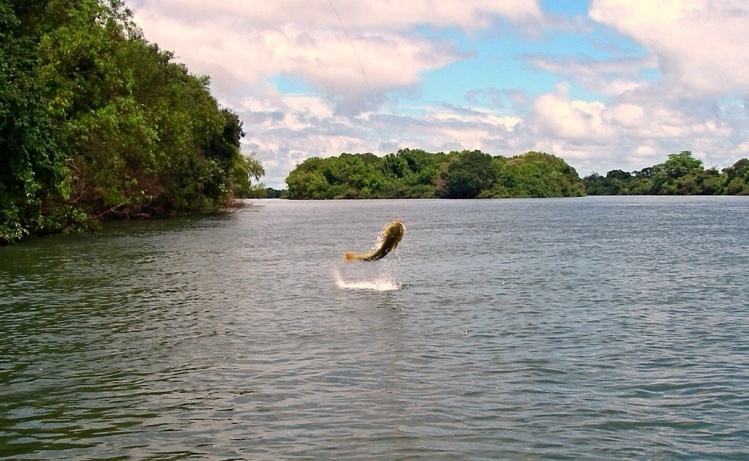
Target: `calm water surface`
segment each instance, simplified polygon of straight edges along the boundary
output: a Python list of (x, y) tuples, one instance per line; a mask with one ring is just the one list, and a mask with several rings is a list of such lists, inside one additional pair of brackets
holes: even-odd
[[(55, 236), (0, 250), (0, 457), (22, 459), (537, 459), (748, 459), (749, 447), (749, 198), (592, 197), (564, 200), (257, 202), (250, 210), (223, 216), (114, 225), (94, 236)], [(406, 221), (407, 232), (399, 249), (379, 263), (343, 263), (344, 250), (368, 251), (381, 227), (396, 217)]]

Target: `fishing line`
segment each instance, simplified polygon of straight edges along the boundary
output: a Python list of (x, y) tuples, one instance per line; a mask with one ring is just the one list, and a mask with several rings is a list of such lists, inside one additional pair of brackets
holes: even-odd
[(379, 134), (382, 145), (384, 146), (384, 140), (377, 110), (372, 90), (367, 77), (363, 66), (350, 35), (341, 18), (334, 5), (332, 0), (328, 1), (339, 22), (349, 42), (357, 61), (365, 81), (369, 94), (372, 105)]

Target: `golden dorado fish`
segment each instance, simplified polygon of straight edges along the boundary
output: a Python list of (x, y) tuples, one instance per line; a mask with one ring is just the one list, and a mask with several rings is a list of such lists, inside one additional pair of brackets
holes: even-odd
[(375, 261), (383, 258), (391, 251), (395, 249), (401, 240), (405, 232), (405, 224), (401, 221), (393, 221), (386, 226), (380, 233), (378, 241), (378, 246), (374, 251), (367, 253), (362, 253), (346, 252), (343, 258), (347, 261), (357, 260), (370, 261)]

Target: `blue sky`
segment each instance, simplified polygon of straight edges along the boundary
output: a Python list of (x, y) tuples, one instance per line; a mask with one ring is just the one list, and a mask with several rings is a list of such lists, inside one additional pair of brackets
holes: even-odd
[(288, 172), (307, 157), (369, 151), (381, 155), (403, 148), (418, 148), (433, 152), (477, 148), (494, 155), (516, 155), (534, 149), (562, 157), (582, 175), (614, 169), (635, 170), (664, 161), (668, 154), (689, 149), (709, 167), (724, 168), (749, 155), (749, 21), (749, 4), (743, 0), (587, 0), (469, 0), (462, 2), (434, 2), (425, 0), (274, 0), (269, 2), (180, 0), (134, 0), (129, 4), (147, 39), (171, 51), (194, 73), (210, 75), (212, 91), (221, 104), (237, 112), (245, 124), (244, 153), (255, 155), (266, 168), (265, 184), (282, 189)]

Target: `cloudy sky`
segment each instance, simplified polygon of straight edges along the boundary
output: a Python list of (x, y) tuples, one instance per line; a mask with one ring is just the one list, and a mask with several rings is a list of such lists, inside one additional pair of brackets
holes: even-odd
[(381, 155), (409, 147), (433, 152), (472, 149), (507, 157), (535, 149), (562, 157), (582, 175), (616, 169), (631, 171), (665, 161), (667, 154), (689, 149), (709, 167), (725, 168), (749, 153), (749, 4), (744, 0), (464, 0), (460, 1), (400, 0), (128, 0), (147, 39), (174, 53), (193, 73), (210, 75), (212, 92), (222, 105), (236, 111), (244, 122), (243, 152), (254, 153), (268, 171), (264, 181), (270, 187), (285, 188), (284, 178), (294, 166), (309, 156), (333, 156), (345, 152), (371, 152)]

